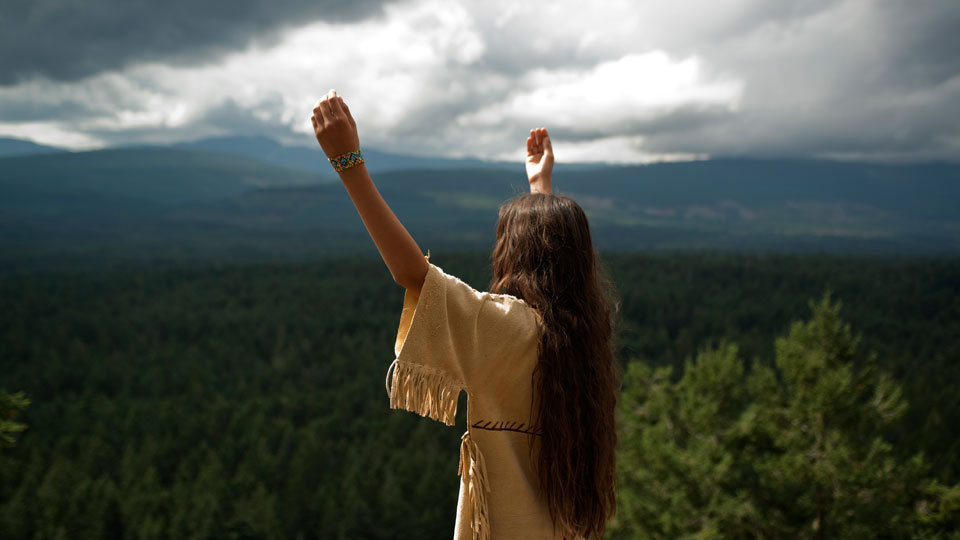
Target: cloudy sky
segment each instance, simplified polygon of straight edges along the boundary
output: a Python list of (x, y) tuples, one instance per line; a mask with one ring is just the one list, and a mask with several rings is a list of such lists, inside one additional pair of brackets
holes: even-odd
[(333, 87), (346, 99), (358, 121), (362, 145), (400, 153), (509, 159), (521, 157), (526, 130), (540, 125), (550, 128), (559, 159), (634, 162), (736, 155), (888, 160), (960, 160), (960, 3), (956, 0), (703, 0), (505, 1), (399, 0), (395, 1), (269, 0), (3, 0), (0, 4), (0, 135), (77, 149), (136, 143), (162, 143), (232, 134), (270, 136), (289, 144), (314, 144), (308, 115), (317, 99)]

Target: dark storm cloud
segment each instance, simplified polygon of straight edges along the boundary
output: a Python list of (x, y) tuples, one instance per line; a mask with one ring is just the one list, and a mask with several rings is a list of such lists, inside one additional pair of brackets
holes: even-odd
[[(585, 145), (611, 138), (633, 141), (638, 153), (819, 157), (842, 156), (869, 159), (960, 159), (960, 3), (956, 0), (797, 0), (790, 2), (742, 0), (578, 4), (554, 0), (527, 3), (409, 2), (402, 10), (386, 9), (390, 20), (341, 32), (369, 44), (346, 64), (330, 61), (325, 71), (290, 77), (303, 67), (277, 51), (275, 56), (250, 54), (250, 62), (218, 63), (218, 54), (239, 53), (248, 45), (268, 46), (293, 27), (317, 20), (336, 22), (383, 16), (382, 1), (269, 3), (265, 0), (243, 0), (215, 5), (178, 0), (154, 6), (139, 0), (130, 3), (0, 0), (0, 126), (9, 122), (8, 132), (39, 133), (40, 127), (19, 128), (15, 122), (46, 124), (111, 145), (134, 141), (165, 142), (228, 134), (261, 134), (289, 141), (305, 135), (293, 96), (308, 96), (314, 83), (369, 85), (355, 111), (376, 110), (379, 99), (396, 105), (363, 134), (378, 146), (395, 151), (490, 157), (512, 152), (530, 126), (547, 125), (558, 144)], [(616, 85), (617, 77), (586, 86), (595, 98), (583, 100), (591, 115), (571, 115), (569, 94), (585, 81), (612, 69), (639, 89), (653, 77), (680, 77), (679, 88), (693, 88), (690, 98), (648, 102), (606, 88)], [(671, 67), (691, 59), (697, 73), (685, 83), (681, 72), (638, 73), (648, 67), (620, 60), (655, 52), (668, 56)], [(179, 65), (210, 64), (188, 73), (152, 66), (122, 70), (150, 60)], [(156, 106), (183, 109), (185, 115), (153, 114)], [(529, 112), (518, 105), (534, 97), (538, 100)], [(480, 44), (457, 49), (471, 39)], [(727, 82), (741, 90), (723, 91)]]
[(179, 65), (193, 65), (206, 62), (254, 42), (265, 45), (273, 42), (284, 28), (319, 20), (334, 22), (353, 21), (378, 16), (382, 11), (383, 4), (397, 0), (282, 0), (221, 0), (207, 1), (185, 0), (4, 0), (0, 5), (0, 86), (9, 86), (32, 76), (43, 76), (62, 81), (75, 80), (104, 71), (118, 69), (139, 61), (159, 60)]
[(265, 95), (258, 103), (244, 106), (231, 99), (227, 99), (212, 106), (201, 115), (184, 124), (176, 126), (165, 126), (161, 125), (129, 127), (122, 130), (110, 129), (89, 129), (84, 132), (103, 141), (109, 146), (129, 144), (131, 140), (138, 143), (164, 144), (207, 137), (230, 135), (266, 136), (282, 142), (298, 142), (302, 144), (311, 138), (295, 132), (287, 125), (275, 121), (283, 112), (282, 97), (276, 94)]
[(836, 9), (840, 3), (811, 2), (794, 12), (785, 8), (793, 3), (765, 3), (730, 22), (722, 31), (686, 41), (692, 49), (700, 47), (708, 64), (722, 72), (733, 73), (744, 79), (746, 91), (737, 111), (715, 121), (693, 125), (688, 129), (661, 129), (653, 124), (636, 132), (645, 137), (643, 146), (647, 151), (706, 153), (713, 155), (822, 156), (844, 156), (865, 159), (960, 159), (960, 131), (954, 119), (960, 114), (960, 2), (949, 0), (918, 0), (914, 1), (846, 2), (845, 7), (858, 6), (862, 9)]
[(111, 112), (110, 108), (101, 103), (82, 102), (74, 99), (49, 102), (32, 99), (18, 98), (20, 99), (0, 99), (0, 118), (5, 122), (28, 122), (49, 120), (60, 121), (73, 121), (98, 117)]
[(949, 113), (945, 115), (942, 106), (929, 106), (925, 104), (914, 107), (902, 106), (895, 116), (882, 106), (840, 107), (812, 114), (798, 115), (788, 111), (744, 111), (721, 118), (716, 122), (679, 130), (653, 132), (644, 142), (644, 149), (655, 152), (710, 152), (712, 156), (803, 157), (828, 156), (845, 156), (866, 159), (956, 159), (958, 155), (956, 144), (956, 125)]
[(889, 2), (889, 10), (883, 20), (882, 31), (891, 42), (888, 48), (891, 77), (907, 86), (940, 84), (960, 74), (960, 2), (954, 1), (924, 2), (919, 5), (909, 2)]
[(606, 137), (627, 136), (641, 134), (655, 134), (662, 137), (668, 137), (674, 135), (683, 136), (690, 133), (707, 129), (711, 126), (725, 124), (738, 116), (724, 106), (692, 104), (681, 106), (666, 113), (647, 119), (613, 120), (601, 130), (566, 127), (562, 126), (551, 129), (552, 137), (578, 142), (585, 142)]

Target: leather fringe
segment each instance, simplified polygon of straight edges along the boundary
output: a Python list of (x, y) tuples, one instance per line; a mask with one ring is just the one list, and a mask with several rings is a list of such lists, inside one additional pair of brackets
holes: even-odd
[(487, 494), (490, 490), (486, 477), (486, 471), (484, 459), (478, 447), (471, 437), (469, 430), (462, 435), (459, 469), (458, 473), (466, 484), (468, 500), (472, 509), (472, 515), (470, 519), (470, 523), (473, 534), (473, 540), (490, 540), (490, 530), (487, 501)]
[(403, 409), (444, 423), (449, 426), (454, 425), (461, 386), (446, 377), (439, 371), (420, 365), (394, 360), (387, 372), (386, 387), (392, 409)]

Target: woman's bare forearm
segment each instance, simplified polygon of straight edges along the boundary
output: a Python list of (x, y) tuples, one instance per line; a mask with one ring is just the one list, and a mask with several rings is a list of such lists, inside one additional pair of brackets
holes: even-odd
[[(419, 294), (429, 266), (416, 243), (383, 199), (376, 188), (364, 164), (360, 162), (348, 165), (344, 168), (336, 167), (343, 182), (362, 220), (396, 283)], [(345, 102), (332, 89), (315, 105), (311, 119), (317, 140), (329, 159), (359, 151), (359, 137), (355, 120)]]
[(361, 164), (342, 171), (340, 177), (365, 226), (393, 277), (396, 283), (419, 295), (429, 266), (418, 245), (381, 196), (365, 166)]

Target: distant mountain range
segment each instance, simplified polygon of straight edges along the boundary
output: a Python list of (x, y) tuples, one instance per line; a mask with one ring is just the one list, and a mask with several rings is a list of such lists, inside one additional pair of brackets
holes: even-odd
[(4, 157), (44, 153), (53, 153), (66, 152), (66, 150), (49, 146), (40, 145), (31, 141), (9, 138), (0, 137), (0, 157)]
[[(172, 147), (211, 151), (252, 157), (273, 164), (295, 169), (319, 173), (329, 176), (333, 174), (327, 158), (317, 144), (310, 146), (287, 146), (267, 137), (232, 136), (205, 139), (189, 142), (177, 143)], [(368, 169), (373, 173), (391, 170), (398, 170), (468, 168), (485, 168), (501, 170), (518, 168), (516, 163), (490, 162), (474, 159), (458, 159), (428, 158), (395, 154), (384, 152), (371, 148), (363, 148), (364, 159)]]
[[(130, 147), (84, 152), (69, 152), (9, 139), (0, 139), (0, 264), (75, 257), (151, 259), (214, 259), (226, 256), (277, 257), (372, 251), (371, 244), (345, 192), (318, 149), (284, 146), (270, 139), (233, 137), (190, 142), (166, 147)], [(944, 163), (897, 165), (800, 160), (725, 159), (626, 167), (596, 166), (558, 167), (554, 180), (555, 188), (574, 197), (587, 210), (598, 245), (605, 249), (817, 250), (896, 253), (960, 252), (960, 166)], [(432, 160), (364, 150), (379, 189), (426, 249), (490, 249), (498, 204), (527, 189), (522, 165), (460, 160)]]
[[(256, 136), (224, 136), (176, 143), (159, 147), (198, 150), (251, 157), (272, 164), (333, 177), (328, 161), (318, 145), (304, 146), (284, 145), (268, 137)], [(487, 161), (469, 158), (457, 159), (414, 156), (391, 153), (372, 148), (363, 148), (366, 166), (372, 172), (403, 170), (465, 168), (477, 168), (499, 170), (522, 170), (522, 166), (516, 162)], [(16, 139), (0, 138), (0, 157), (52, 152), (66, 152), (67, 150)], [(606, 167), (604, 163), (561, 163), (557, 166), (563, 170), (590, 170)], [(125, 148), (135, 148), (144, 146), (131, 146)]]

